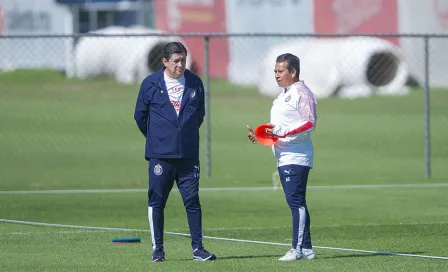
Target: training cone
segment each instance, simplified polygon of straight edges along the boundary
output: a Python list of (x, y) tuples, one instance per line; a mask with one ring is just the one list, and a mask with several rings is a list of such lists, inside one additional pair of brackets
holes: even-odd
[(276, 137), (271, 137), (266, 131), (267, 128), (272, 128), (272, 126), (268, 124), (261, 124), (263, 125), (259, 125), (254, 131), (254, 134), (257, 141), (262, 145), (266, 146), (270, 146), (274, 144), (274, 143), (278, 141), (278, 138)]
[(139, 238), (116, 238), (111, 241), (116, 244), (133, 243), (140, 243), (141, 241), (141, 239)]

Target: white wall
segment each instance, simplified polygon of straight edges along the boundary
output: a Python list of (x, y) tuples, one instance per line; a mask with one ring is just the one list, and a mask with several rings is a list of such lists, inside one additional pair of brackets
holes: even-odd
[[(398, 7), (399, 33), (405, 33), (432, 34), (448, 34), (448, 0), (398, 0)], [(430, 39), (429, 55), (430, 67), (429, 65), (430, 81), (430, 85), (438, 87), (448, 87), (448, 70), (447, 66), (448, 60), (448, 56), (447, 52), (448, 46), (448, 38), (433, 39)], [(401, 38), (400, 45), (410, 66), (411, 73), (422, 83), (424, 79), (424, 44), (421, 38)]]
[[(226, 0), (227, 32), (232, 33), (287, 33), (291, 34), (296, 33), (313, 33), (313, 1), (308, 1), (286, 0), (281, 1), (275, 0)], [(290, 38), (264, 37), (231, 37), (229, 40), (229, 60), (228, 72), (229, 80), (233, 83), (248, 85), (255, 85), (259, 78), (262, 68), (262, 62), (271, 47), (292, 39)]]
[[(3, 12), (5, 23), (3, 31), (3, 35), (40, 35), (63, 34), (72, 34), (73, 32), (71, 13), (63, 6), (55, 4), (53, 0), (0, 0), (0, 5)], [(19, 39), (0, 39), (0, 70), (9, 70), (19, 68), (51, 68), (63, 70), (71, 61), (72, 40), (68, 39), (21, 38)]]

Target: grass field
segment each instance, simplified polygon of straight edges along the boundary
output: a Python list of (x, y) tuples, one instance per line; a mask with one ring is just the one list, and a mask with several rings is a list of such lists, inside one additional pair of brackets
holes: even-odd
[[(432, 179), (424, 179), (424, 138), (423, 93), (418, 89), (405, 97), (376, 97), (354, 100), (326, 99), (318, 102), (318, 126), (313, 136), (316, 152), (316, 166), (310, 175), (308, 199), (312, 220), (312, 235), (318, 260), (281, 263), (276, 260), (287, 251), (288, 246), (206, 239), (206, 247), (218, 255), (218, 261), (211, 263), (192, 262), (188, 238), (176, 235), (166, 235), (167, 263), (150, 263), (150, 237), (147, 230), (145, 191), (122, 193), (8, 193), (4, 191), (20, 191), (104, 189), (145, 189), (147, 185), (147, 167), (143, 157), (143, 139), (133, 121), (133, 109), (138, 86), (120, 85), (108, 79), (82, 81), (66, 79), (59, 73), (22, 71), (0, 74), (0, 218), (56, 224), (134, 229), (130, 232), (64, 228), (0, 223), (0, 271), (283, 271), (295, 270), (318, 271), (448, 271), (448, 260), (375, 254), (356, 251), (331, 250), (325, 247), (448, 257), (448, 203), (447, 199), (448, 157), (448, 90), (434, 90), (431, 94), (431, 109)], [(201, 188), (248, 187), (270, 187), (275, 164), (270, 148), (248, 144), (245, 124), (255, 125), (268, 121), (271, 99), (258, 96), (254, 89), (233, 86), (225, 82), (213, 81), (211, 91), (212, 177), (205, 177), (203, 157)], [(265, 190), (245, 190), (211, 191), (204, 190), (201, 194), (204, 217), (204, 235), (215, 237), (288, 244), (290, 240), (290, 214), (281, 191)], [(179, 194), (173, 191), (166, 210), (166, 232), (188, 233), (185, 214)], [(110, 242), (113, 237), (142, 237), (142, 244), (115, 245)], [(414, 186), (380, 186), (414, 184)], [(343, 185), (373, 185), (368, 187)]]

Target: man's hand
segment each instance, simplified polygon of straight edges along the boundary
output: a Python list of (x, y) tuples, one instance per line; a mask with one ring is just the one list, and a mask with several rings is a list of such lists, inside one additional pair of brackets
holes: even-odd
[(257, 141), (254, 134), (254, 130), (248, 125), (246, 125), (246, 126), (249, 131), (248, 136), (248, 138), (254, 145)]
[(273, 130), (275, 126), (276, 125), (268, 124), (272, 127), (271, 128), (267, 128), (265, 129), (266, 133), (267, 133), (271, 136), (269, 137), (273, 137), (277, 136), (273, 133)]

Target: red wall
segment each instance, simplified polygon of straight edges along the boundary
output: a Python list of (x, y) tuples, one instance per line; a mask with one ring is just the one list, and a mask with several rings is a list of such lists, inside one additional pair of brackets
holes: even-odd
[[(214, 4), (209, 7), (199, 1), (189, 1), (193, 3), (173, 4), (176, 6), (167, 6), (176, 1), (157, 0), (154, 3), (154, 9), (156, 28), (172, 33), (182, 33), (199, 32), (203, 33), (218, 32), (226, 32), (226, 22), (225, 1), (221, 0), (214, 0)], [(223, 78), (227, 77), (227, 68), (229, 60), (229, 52), (227, 39), (223, 38), (217, 39), (210, 39), (210, 76), (216, 78)], [(203, 74), (204, 68), (204, 39), (201, 37), (197, 38), (193, 37), (182, 37), (191, 53), (194, 62), (197, 66), (199, 74)]]
[[(398, 13), (397, 0), (314, 0), (314, 33), (321, 33), (360, 34), (367, 33), (398, 33)], [(158, 0), (154, 0), (154, 10), (156, 27), (169, 33), (196, 33), (227, 32), (226, 11), (225, 0), (193, 1), (182, 1)], [(210, 43), (210, 72), (212, 78), (226, 78), (229, 60), (229, 46), (226, 38), (211, 38)], [(203, 74), (204, 68), (204, 40), (200, 37), (183, 37), (191, 53), (199, 74)], [(384, 38), (395, 44), (399, 46), (399, 38)], [(207, 2), (213, 4), (208, 7)], [(432, 0), (437, 2), (442, 0)]]
[(3, 32), (4, 27), (5, 29), (5, 20), (4, 16), (5, 16), (0, 2), (0, 36)]
[[(398, 17), (397, 0), (314, 0), (314, 23), (315, 33), (327, 33), (331, 34), (335, 33), (348, 34), (379, 33), (398, 33)], [(398, 38), (388, 38), (387, 39), (398, 46)]]

